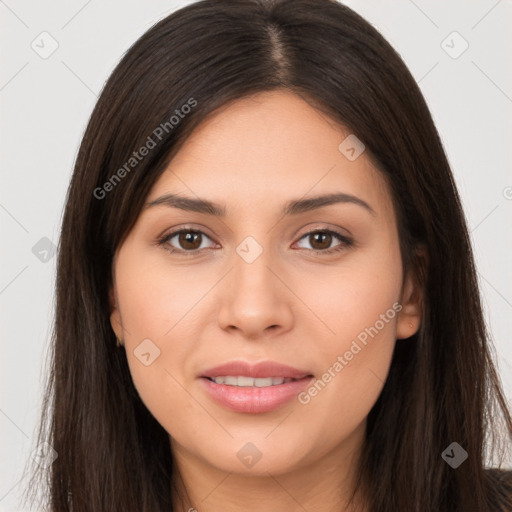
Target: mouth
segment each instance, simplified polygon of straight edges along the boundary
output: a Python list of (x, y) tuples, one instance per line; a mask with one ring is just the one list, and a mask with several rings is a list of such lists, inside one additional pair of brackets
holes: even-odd
[[(217, 384), (222, 384), (230, 386), (243, 387), (254, 387), (261, 388), (286, 384), (290, 382), (298, 381), (303, 378), (270, 377), (256, 378), (245, 376), (219, 376), (214, 378), (208, 377), (203, 377)], [(304, 377), (312, 377), (312, 375), (307, 375)]]
[(201, 378), (204, 393), (217, 404), (231, 411), (239, 413), (249, 413), (253, 414), (270, 412), (280, 408), (293, 401), (309, 385), (313, 377), (308, 375), (299, 379), (294, 379), (278, 377), (256, 379), (244, 376), (231, 377), (238, 380), (236, 384), (218, 383), (212, 378)]
[(307, 387), (314, 377), (312, 373), (274, 362), (264, 362), (253, 365), (240, 361), (234, 361), (213, 368), (203, 373), (199, 378), (206, 396), (222, 407), (240, 413), (263, 413), (272, 411), (279, 408), (292, 401), (302, 391)]

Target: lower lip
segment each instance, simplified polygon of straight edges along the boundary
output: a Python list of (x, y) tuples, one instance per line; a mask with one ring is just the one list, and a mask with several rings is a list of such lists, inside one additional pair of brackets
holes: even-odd
[(213, 399), (223, 406), (238, 412), (249, 413), (262, 413), (271, 411), (289, 402), (301, 392), (309, 384), (313, 377), (306, 377), (302, 379), (278, 385), (263, 387), (241, 387), (222, 384), (218, 384), (204, 377), (201, 379), (206, 390)]

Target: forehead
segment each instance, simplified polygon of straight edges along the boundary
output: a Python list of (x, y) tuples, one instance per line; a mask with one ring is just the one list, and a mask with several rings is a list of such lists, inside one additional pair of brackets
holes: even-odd
[(273, 204), (280, 206), (291, 199), (338, 192), (355, 195), (369, 203), (384, 215), (392, 212), (390, 193), (382, 175), (365, 151), (352, 162), (338, 147), (351, 134), (349, 129), (338, 123), (297, 95), (282, 91), (260, 93), (237, 100), (215, 111), (198, 126), (185, 142), (148, 195), (147, 203), (168, 192), (194, 197), (198, 196), (226, 206), (227, 215), (240, 208), (258, 211), (271, 209)]

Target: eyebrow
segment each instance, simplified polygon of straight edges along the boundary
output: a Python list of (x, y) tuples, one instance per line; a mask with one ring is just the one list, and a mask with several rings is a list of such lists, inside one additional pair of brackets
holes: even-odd
[[(374, 216), (376, 216), (375, 210), (365, 201), (353, 195), (344, 193), (333, 193), (305, 199), (292, 200), (286, 203), (281, 212), (282, 216), (297, 215), (305, 212), (314, 210), (322, 207), (340, 203), (359, 205), (365, 209)], [(161, 196), (154, 200), (145, 204), (145, 208), (149, 208), (157, 206), (163, 206), (221, 217), (226, 217), (226, 210), (224, 206), (218, 204), (208, 200), (197, 198), (190, 198), (170, 193)]]

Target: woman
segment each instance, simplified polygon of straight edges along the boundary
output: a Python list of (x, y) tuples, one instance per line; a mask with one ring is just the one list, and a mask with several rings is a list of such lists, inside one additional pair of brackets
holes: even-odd
[(490, 354), (467, 227), (449, 164), (421, 92), (397, 53), (370, 24), (344, 5), (326, 0), (223, 0), (192, 3), (157, 23), (130, 48), (104, 87), (81, 144), (67, 198), (59, 251), (53, 361), (40, 437), (59, 454), (49, 468), (49, 511), (287, 510), (348, 511), (511, 511), (511, 479), (505, 471), (486, 469), (488, 436), (511, 436), (512, 423)]

